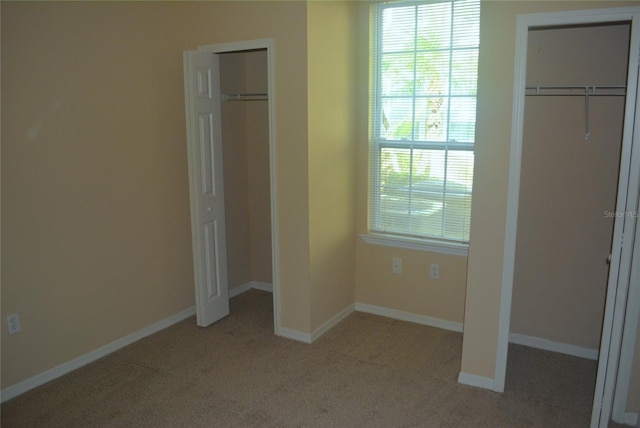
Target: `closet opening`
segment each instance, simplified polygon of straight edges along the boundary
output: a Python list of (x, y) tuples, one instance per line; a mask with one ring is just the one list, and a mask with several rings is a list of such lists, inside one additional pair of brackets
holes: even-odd
[(272, 266), (272, 250), (269, 123), (267, 48), (220, 53), (220, 78), (222, 141), (227, 247), (227, 261), (229, 297), (232, 298), (251, 288), (272, 292), (273, 283)]
[[(614, 218), (610, 213), (615, 213), (622, 141), (630, 35), (630, 22), (592, 25), (580, 25), (532, 28), (528, 33), (524, 118), (510, 332), (510, 342), (570, 355), (577, 358), (559, 358), (553, 373), (528, 372), (529, 379), (507, 379), (508, 382), (529, 382), (552, 397), (543, 382), (561, 379), (574, 392), (576, 412), (590, 418), (597, 370), (597, 359), (601, 336), (609, 271), (608, 260), (612, 250)], [(534, 353), (530, 364), (548, 357), (543, 353)], [(522, 352), (522, 348), (514, 347), (511, 352)], [(510, 358), (507, 363), (507, 377), (510, 372)]]
[[(529, 368), (532, 378), (508, 378), (507, 365), (509, 342), (571, 355), (556, 373), (561, 377), (576, 371), (569, 361), (581, 361), (587, 375), (568, 379), (562, 386), (572, 390), (582, 401), (581, 407), (570, 410), (589, 418), (591, 427), (607, 427), (611, 418), (617, 421), (613, 401), (628, 400), (622, 384), (629, 384), (630, 368), (626, 362), (634, 352), (621, 345), (623, 336), (636, 336), (638, 302), (628, 297), (637, 294), (639, 285), (630, 279), (638, 269), (637, 256), (640, 246), (633, 238), (636, 232), (638, 199), (640, 187), (640, 118), (637, 95), (640, 32), (638, 8), (622, 8), (519, 15), (517, 20), (513, 116), (502, 283), (496, 359), (496, 390), (502, 390), (506, 382), (527, 382), (540, 375), (533, 360)], [(542, 386), (538, 388), (542, 402), (549, 400), (554, 392)], [(633, 322), (629, 322), (631, 313), (637, 313)]]
[(274, 334), (280, 335), (278, 264), (278, 226), (275, 124), (273, 95), (274, 89), (273, 39), (253, 40), (201, 46), (195, 51), (184, 51), (185, 96), (188, 158), (197, 325), (205, 327), (230, 314), (230, 299), (251, 289), (254, 296), (271, 291), (272, 297), (263, 295), (256, 300), (273, 303), (265, 314), (273, 313)]

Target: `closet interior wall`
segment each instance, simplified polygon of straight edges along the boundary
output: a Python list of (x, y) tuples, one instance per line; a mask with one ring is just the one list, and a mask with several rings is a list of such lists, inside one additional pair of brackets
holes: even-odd
[[(625, 96), (589, 97), (589, 118), (590, 138), (585, 141), (585, 96), (526, 96), (519, 208), (510, 332), (590, 349), (594, 355), (599, 347), (608, 274), (607, 259), (611, 246), (620, 157)], [(537, 29), (528, 32), (527, 86), (550, 85), (570, 85), (587, 86), (626, 85), (629, 50), (630, 24), (620, 24)]]
[[(271, 226), (270, 203), (270, 180), (268, 102), (263, 101), (223, 101), (221, 107), (226, 227), (229, 290), (252, 282), (272, 284)], [(267, 93), (268, 82), (266, 50), (220, 53), (221, 94), (254, 93)]]

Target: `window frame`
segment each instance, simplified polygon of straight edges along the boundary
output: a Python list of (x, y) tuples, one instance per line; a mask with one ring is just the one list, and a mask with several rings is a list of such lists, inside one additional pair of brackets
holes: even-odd
[[(373, 78), (371, 105), (371, 121), (370, 148), (371, 168), (369, 172), (370, 185), (368, 215), (368, 234), (360, 235), (364, 241), (371, 244), (466, 256), (468, 252), (469, 237), (464, 239), (396, 233), (376, 229), (375, 226), (380, 224), (381, 209), (380, 204), (382, 185), (381, 187), (382, 149), (387, 148), (399, 148), (411, 151), (411, 162), (413, 161), (414, 149), (442, 150), (445, 156), (454, 151), (462, 151), (471, 152), (473, 159), (475, 152), (475, 135), (472, 142), (444, 141), (399, 140), (380, 137), (380, 128), (382, 117), (382, 85), (381, 70), (383, 61), (382, 44), (382, 18), (386, 6), (374, 5), (373, 42), (374, 53), (372, 62)], [(394, 2), (391, 7), (404, 7), (438, 3), (454, 3), (455, 0), (412, 0)], [(456, 48), (450, 45), (447, 49), (450, 59)], [(443, 180), (443, 198), (447, 196), (446, 190), (447, 180)], [(445, 95), (449, 100), (457, 96), (449, 92)], [(450, 111), (447, 111), (447, 126), (451, 123)], [(477, 118), (477, 79), (475, 90), (476, 112)], [(448, 77), (454, 74), (451, 70), (452, 64), (450, 60)], [(417, 93), (406, 97), (415, 101)], [(467, 194), (471, 198), (473, 183)], [(409, 224), (411, 224), (411, 216), (409, 207)], [(479, 53), (479, 42), (475, 50)], [(469, 230), (471, 216), (469, 212)], [(441, 217), (444, 224), (445, 215)]]

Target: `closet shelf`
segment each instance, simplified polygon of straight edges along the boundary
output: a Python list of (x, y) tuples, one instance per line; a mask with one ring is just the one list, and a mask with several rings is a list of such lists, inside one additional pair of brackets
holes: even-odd
[(268, 100), (268, 94), (264, 93), (237, 93), (233, 94), (222, 94), (222, 101), (257, 101)]

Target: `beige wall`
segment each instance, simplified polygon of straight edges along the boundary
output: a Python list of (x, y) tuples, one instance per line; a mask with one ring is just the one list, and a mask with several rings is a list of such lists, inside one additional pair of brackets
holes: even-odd
[[(589, 117), (590, 139), (585, 142), (585, 97), (538, 97), (526, 97), (519, 208), (511, 321), (511, 332), (537, 337), (593, 349), (599, 348), (608, 273), (607, 257), (610, 251), (614, 218), (605, 216), (605, 212), (614, 212), (624, 112), (624, 97), (591, 97), (589, 101)], [(626, 85), (630, 27), (621, 25), (539, 30), (529, 32), (527, 68), (527, 85)]]
[(313, 332), (330, 318), (354, 303), (355, 214), (356, 180), (355, 168), (356, 138), (356, 43), (358, 35), (357, 18), (358, 2), (309, 2), (307, 17), (308, 27), (309, 171), (309, 205), (311, 273), (311, 327)]
[[(357, 302), (382, 307), (459, 323), (463, 323), (464, 299), (464, 285), (466, 281), (466, 257), (452, 256), (412, 250), (386, 247), (358, 242), (358, 249)], [(401, 257), (403, 264), (403, 274), (392, 273), (392, 257)], [(430, 279), (430, 263), (440, 264), (440, 276), (438, 280)]]
[(186, 309), (194, 305), (184, 110), (182, 51), (206, 44), (265, 38), (275, 39), (275, 99), (280, 249), (281, 323), (287, 328), (310, 333), (308, 169), (307, 136), (307, 79), (306, 4), (302, 2), (90, 3), (23, 3), (1, 2), (2, 101), (2, 314), (19, 313), (23, 331), (13, 335), (2, 334), (2, 389), (15, 384)]
[(191, 9), (183, 5), (167, 3), (153, 5), (133, 4), (1, 2), (2, 102), (2, 314), (19, 313), (22, 331), (8, 336), (3, 316), (1, 328), (2, 389), (26, 379), (195, 305), (194, 300), (181, 52), (189, 46), (183, 36)]
[[(270, 191), (268, 107), (267, 101), (230, 101), (222, 103), (223, 148), (224, 162), (225, 208), (227, 223), (228, 276), (230, 289), (241, 286), (249, 281), (272, 282)], [(267, 93), (267, 60), (266, 51), (228, 53), (220, 55), (221, 81), (221, 93)]]
[(465, 327), (461, 368), (463, 372), (490, 378), (495, 378), (495, 365), (502, 268), (511, 125), (516, 15), (526, 13), (601, 8), (625, 5), (632, 6), (633, 2), (527, 2), (523, 1), (497, 2), (488, 1), (483, 3), (481, 14), (481, 40), (479, 66), (478, 112), (477, 125), (473, 205), (465, 307)]

